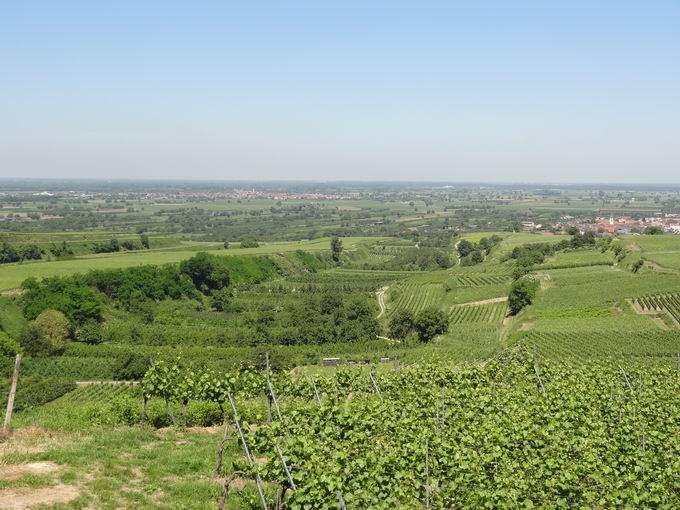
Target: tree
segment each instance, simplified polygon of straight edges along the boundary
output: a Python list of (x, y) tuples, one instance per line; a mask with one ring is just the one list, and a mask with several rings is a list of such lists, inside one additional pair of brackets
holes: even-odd
[(469, 240), (463, 239), (458, 242), (457, 249), (460, 257), (462, 258), (466, 256), (472, 252), (475, 248), (473, 244)]
[(231, 302), (232, 298), (232, 290), (226, 287), (224, 287), (213, 292), (210, 297), (210, 305), (213, 310), (220, 312), (225, 311), (228, 307)]
[(644, 260), (642, 259), (638, 259), (633, 263), (631, 267), (631, 271), (634, 273), (636, 273), (641, 269), (644, 264)]
[(49, 309), (44, 311), (32, 322), (23, 329), (20, 339), (20, 343), (26, 353), (32, 355), (55, 355), (60, 354), (64, 350), (66, 339), (68, 338), (70, 331), (69, 323), (64, 314), (58, 311)]
[(645, 227), (644, 234), (649, 235), (663, 235), (664, 231), (662, 227), (658, 226), (650, 226), (646, 228)]
[(255, 248), (259, 247), (259, 243), (256, 241), (252, 239), (242, 239), (240, 243), (240, 247), (243, 248)]
[(433, 308), (428, 308), (417, 313), (414, 319), (414, 328), (418, 335), (419, 339), (423, 342), (428, 342), (436, 336), (448, 332), (449, 322), (448, 316), (443, 311)]
[(42, 251), (37, 245), (33, 244), (28, 244), (21, 247), (20, 252), (20, 256), (22, 260), (38, 260), (42, 258)]
[(75, 335), (76, 340), (93, 345), (101, 343), (103, 339), (103, 334), (101, 325), (96, 321), (92, 320), (88, 320), (76, 330)]
[(414, 325), (414, 318), (412, 313), (407, 310), (398, 310), (391, 318), (388, 325), (388, 331), (390, 338), (404, 340), (413, 329)]
[(224, 249), (229, 249), (229, 241), (224, 241), (223, 245)]
[(45, 339), (53, 345), (57, 347), (63, 346), (64, 342), (70, 335), (70, 325), (68, 320), (62, 312), (56, 310), (48, 309), (40, 313), (33, 323), (34, 326)]
[(331, 239), (331, 253), (332, 259), (336, 264), (340, 264), (340, 259), (343, 249), (342, 241), (336, 236)]
[(484, 261), (484, 257), (482, 252), (478, 249), (474, 249), (469, 253), (466, 256), (462, 257), (460, 262), (461, 266), (470, 266), (478, 264)]
[(221, 264), (216, 258), (202, 251), (191, 258), (181, 262), (180, 267), (180, 273), (187, 275), (192, 281), (196, 288), (206, 293), (229, 286), (230, 282), (230, 277), (228, 269)]
[(149, 236), (144, 233), (143, 232), (140, 236), (140, 241), (142, 248), (147, 249), (151, 248), (150, 247)]
[(13, 356), (20, 352), (21, 352), (21, 346), (3, 330), (0, 330), (0, 357)]
[(532, 303), (538, 288), (538, 281), (532, 280), (526, 278), (522, 278), (513, 282), (508, 299), (508, 304), (511, 314), (515, 315), (521, 311), (525, 307)]
[(0, 263), (7, 263), (18, 262), (20, 259), (20, 257), (16, 250), (11, 245), (4, 241), (0, 247)]

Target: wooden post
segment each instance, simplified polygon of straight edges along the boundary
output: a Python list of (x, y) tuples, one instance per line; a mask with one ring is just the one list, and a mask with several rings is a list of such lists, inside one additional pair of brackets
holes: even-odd
[(15, 360), (15, 364), (11, 384), (7, 405), (3, 429), (3, 435), (9, 435), (11, 428), (11, 422), (13, 411), (15, 397), (18, 380), (21, 361), (22, 357), (21, 354), (17, 354)]
[(143, 400), (140, 418), (140, 426), (143, 426), (145, 421), (147, 409), (148, 401), (146, 395), (143, 395)]
[(217, 456), (217, 460), (215, 470), (213, 475), (213, 479), (216, 479), (220, 474), (223, 462), (223, 458), (224, 446), (228, 438), (228, 422), (225, 418), (224, 422), (224, 426), (222, 439), (218, 448)]

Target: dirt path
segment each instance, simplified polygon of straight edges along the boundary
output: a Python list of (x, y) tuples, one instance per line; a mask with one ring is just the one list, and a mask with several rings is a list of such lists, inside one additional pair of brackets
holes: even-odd
[(452, 307), (467, 306), (472, 306), (488, 304), (499, 303), (504, 302), (508, 300), (508, 296), (501, 296), (503, 297), (492, 298), (478, 301), (462, 303), (454, 305)]
[(385, 292), (387, 291), (389, 287), (385, 286), (380, 289), (381, 290), (376, 291), (376, 294), (378, 302), (380, 308), (380, 312), (378, 316), (377, 317), (378, 319), (382, 317), (385, 313), (386, 311), (386, 307), (384, 301)]
[(76, 381), (75, 383), (78, 387), (82, 387), (92, 385), (98, 384), (121, 385), (135, 385), (139, 384), (139, 381), (122, 381), (100, 380), (95, 380), (93, 381)]
[(462, 239), (459, 239), (454, 245), (454, 255), (456, 259), (456, 265), (460, 263), (460, 258), (458, 250), (458, 247)]

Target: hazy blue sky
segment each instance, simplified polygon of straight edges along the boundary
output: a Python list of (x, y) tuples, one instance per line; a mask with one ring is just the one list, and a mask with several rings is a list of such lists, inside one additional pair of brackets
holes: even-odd
[(54, 1), (0, 1), (0, 177), (97, 177), (261, 179), (490, 180), (518, 181), (680, 182), (680, 1), (407, 2), (288, 2)]

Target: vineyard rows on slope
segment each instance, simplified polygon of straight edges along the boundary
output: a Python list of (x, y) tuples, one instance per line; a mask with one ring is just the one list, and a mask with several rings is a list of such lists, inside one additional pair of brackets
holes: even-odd
[(673, 318), (678, 325), (680, 325), (680, 293), (669, 293), (667, 294), (644, 296), (635, 299), (634, 303), (638, 305), (643, 311), (665, 311)]
[(648, 330), (622, 331), (607, 330), (565, 331), (530, 331), (519, 335), (523, 341), (534, 348), (542, 355), (547, 358), (558, 360), (574, 361), (594, 359), (611, 356), (620, 357), (632, 357), (675, 358), (680, 351), (680, 331), (674, 330), (666, 331), (655, 329)]
[(451, 307), (449, 314), (452, 324), (469, 323), (499, 323), (505, 317), (507, 309), (507, 303), (499, 303), (463, 305), (458, 305)]

